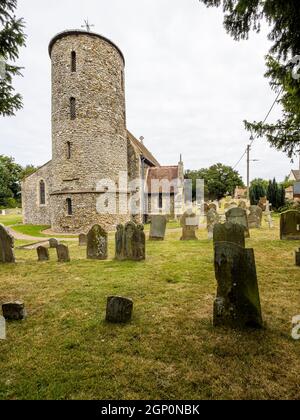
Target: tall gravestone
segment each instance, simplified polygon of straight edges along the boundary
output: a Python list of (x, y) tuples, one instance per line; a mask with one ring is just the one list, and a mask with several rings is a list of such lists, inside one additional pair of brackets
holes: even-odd
[(243, 226), (236, 224), (226, 224), (224, 225), (216, 225), (214, 233), (214, 255), (215, 273), (218, 286), (217, 289), (217, 296), (214, 303), (214, 326), (227, 326), (233, 328), (261, 328), (263, 324), (255, 260), (253, 249), (245, 249), (243, 245), (245, 241)]
[(48, 248), (41, 246), (40, 245), (37, 249), (38, 261), (41, 262), (47, 261), (51, 258), (49, 256), (49, 252)]
[(167, 220), (166, 216), (162, 215), (153, 215), (151, 218), (150, 234), (149, 239), (152, 241), (163, 241), (165, 238), (166, 228), (167, 224)]
[(115, 256), (117, 260), (121, 261), (125, 260), (140, 261), (145, 260), (146, 256), (146, 238), (143, 225), (137, 225), (133, 222), (128, 222), (125, 226), (121, 225), (117, 225), (117, 230), (115, 238), (116, 244), (116, 252)]
[(257, 228), (257, 229), (261, 228), (262, 221), (262, 217), (263, 213), (261, 208), (259, 206), (253, 205), (254, 206), (250, 206), (249, 211), (248, 219), (248, 223), (249, 229), (253, 229)]
[(217, 212), (214, 208), (212, 208), (208, 211), (207, 216), (207, 223), (208, 239), (212, 241), (213, 237), (214, 226), (220, 222), (220, 217)]
[(87, 235), (85, 234), (80, 234), (78, 240), (79, 238), (79, 245), (80, 247), (84, 247), (87, 246)]
[(56, 248), (57, 255), (58, 261), (58, 262), (62, 263), (66, 262), (70, 262), (70, 257), (69, 250), (68, 246), (61, 244), (59, 244)]
[(199, 220), (198, 216), (194, 213), (188, 211), (186, 212), (185, 212), (181, 218), (182, 235), (181, 240), (183, 241), (194, 240), (198, 240), (196, 233), (197, 230), (199, 225)]
[(231, 209), (227, 211), (226, 216), (226, 221), (229, 223), (238, 224), (244, 227), (245, 237), (248, 238), (250, 237), (250, 233), (249, 231), (247, 213), (244, 209), (236, 207)]
[(295, 210), (291, 210), (281, 214), (280, 225), (280, 239), (283, 240), (300, 240), (300, 211)]
[(5, 227), (1, 224), (0, 225), (0, 263), (15, 263), (14, 244), (14, 239), (12, 236)]
[(89, 259), (102, 260), (106, 260), (108, 257), (108, 235), (106, 231), (98, 225), (92, 227), (87, 236), (87, 258)]

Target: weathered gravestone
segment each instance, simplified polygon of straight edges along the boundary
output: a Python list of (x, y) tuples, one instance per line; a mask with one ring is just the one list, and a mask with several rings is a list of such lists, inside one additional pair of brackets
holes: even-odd
[(14, 246), (14, 239), (12, 236), (4, 226), (0, 224), (0, 263), (15, 263)]
[(243, 209), (246, 210), (247, 209), (247, 205), (246, 201), (242, 200), (241, 200), (238, 205), (238, 207)]
[(41, 246), (40, 245), (37, 249), (38, 261), (40, 262), (47, 261), (51, 258), (49, 256), (49, 252), (48, 248)]
[(146, 238), (143, 225), (137, 225), (132, 222), (128, 222), (125, 226), (121, 225), (117, 225), (116, 240), (116, 259), (121, 261), (126, 260), (140, 261), (145, 260), (146, 256)]
[[(258, 285), (254, 253), (253, 249), (246, 249), (240, 245), (244, 240), (244, 231), (242, 226), (236, 225), (237, 226), (227, 224), (224, 228), (216, 224), (214, 238), (215, 239), (214, 248), (215, 274), (218, 285), (217, 292), (217, 296), (214, 303), (214, 326), (227, 326), (233, 328), (261, 328), (263, 325)], [(226, 238), (229, 242), (220, 241), (218, 240)]]
[(12, 302), (4, 303), (2, 306), (3, 317), (7, 320), (11, 320), (16, 321), (25, 319), (26, 315), (26, 313), (25, 306), (23, 302), (17, 302)]
[(217, 212), (218, 208), (217, 204), (215, 203), (210, 203), (209, 206), (209, 210), (213, 210)]
[(226, 215), (226, 219), (228, 223), (239, 224), (244, 227), (245, 237), (249, 238), (250, 236), (248, 224), (247, 213), (244, 209), (236, 207), (231, 209), (227, 211)]
[(68, 246), (61, 244), (60, 244), (56, 247), (58, 262), (70, 262), (70, 258)]
[(108, 297), (107, 301), (106, 316), (106, 321), (113, 323), (125, 323), (130, 321), (132, 317), (133, 307), (133, 301), (127, 298), (112, 296), (113, 297)]
[(49, 245), (51, 249), (56, 249), (59, 244), (59, 241), (57, 239), (53, 238), (52, 238), (50, 239), (49, 240)]
[(182, 235), (181, 240), (181, 241), (194, 240), (198, 240), (197, 235), (196, 237), (196, 232), (199, 226), (199, 217), (194, 213), (188, 211), (186, 212), (185, 212), (181, 218)]
[(79, 246), (82, 247), (87, 246), (87, 235), (85, 234), (80, 234), (79, 237)]
[(250, 212), (248, 216), (248, 223), (249, 229), (253, 229), (257, 228), (257, 229), (261, 228), (262, 221), (262, 217), (263, 213), (261, 208), (258, 206), (252, 205), (254, 206), (250, 206), (249, 211)]
[(209, 210), (209, 211), (207, 214), (207, 224), (208, 238), (209, 240), (213, 239), (214, 226), (220, 222), (220, 217), (215, 209), (213, 208)]
[(98, 225), (94, 225), (87, 235), (87, 258), (89, 259), (102, 260), (106, 260), (108, 257), (108, 235), (106, 231)]
[(296, 266), (299, 266), (300, 268), (300, 249), (299, 247), (299, 251), (296, 251), (295, 256), (296, 262)]
[(291, 210), (281, 214), (280, 225), (280, 239), (283, 240), (300, 240), (300, 211), (295, 210)]
[(166, 216), (160, 215), (154, 215), (151, 217), (151, 221), (150, 234), (149, 239), (155, 241), (155, 240), (159, 241), (163, 241), (165, 237), (167, 223), (167, 219)]

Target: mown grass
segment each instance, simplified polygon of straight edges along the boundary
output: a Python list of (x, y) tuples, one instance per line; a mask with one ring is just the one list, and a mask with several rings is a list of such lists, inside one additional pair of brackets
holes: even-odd
[(22, 221), (22, 215), (16, 215), (12, 214), (14, 215), (6, 215), (4, 216), (0, 215), (0, 224), (2, 224), (5, 226), (10, 226), (15, 225), (20, 223), (21, 225)]
[[(253, 232), (246, 245), (255, 249), (263, 313), (266, 326), (265, 330), (241, 332), (212, 327), (212, 308), (216, 290), (216, 282), (214, 277), (212, 243), (206, 240), (206, 231), (199, 232), (200, 242), (179, 242), (180, 231), (169, 231), (165, 242), (147, 242), (147, 260), (141, 263), (108, 261), (102, 262), (85, 260), (85, 250), (74, 243), (69, 243), (72, 262), (68, 264), (58, 264), (52, 249), (50, 263), (37, 263), (35, 251), (16, 250), (17, 264), (0, 266), (0, 301), (20, 299), (25, 301), (28, 312), (27, 321), (7, 324), (7, 341), (0, 342), (0, 398), (5, 399), (255, 399), (300, 399), (300, 342), (291, 339), (291, 318), (300, 313), (300, 269), (294, 265), (294, 250), (300, 246), (298, 242), (282, 242), (278, 240), (278, 230), (270, 231), (266, 228)], [(132, 323), (122, 326), (104, 323), (106, 300), (107, 296), (116, 294), (133, 298), (135, 306)], [(110, 240), (110, 257), (113, 257), (114, 242)]]

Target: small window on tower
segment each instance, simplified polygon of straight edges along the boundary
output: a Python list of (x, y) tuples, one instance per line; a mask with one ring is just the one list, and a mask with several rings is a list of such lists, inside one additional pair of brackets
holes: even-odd
[(71, 97), (70, 100), (70, 116), (71, 120), (77, 119), (76, 118), (76, 99), (73, 97)]
[(159, 195), (158, 201), (159, 201), (158, 205), (159, 209), (162, 209), (163, 207), (163, 195), (161, 192)]
[(121, 85), (123, 92), (124, 90), (124, 83), (125, 85), (124, 80), (124, 72), (122, 69), (121, 74)]
[(71, 159), (71, 144), (68, 140), (67, 145), (67, 159)]
[(40, 182), (39, 188), (40, 186), (40, 203), (41, 205), (45, 205), (46, 203), (45, 185), (45, 183), (42, 179)]
[(71, 216), (73, 214), (72, 201), (69, 197), (66, 201), (67, 201), (67, 211), (69, 216)]
[(72, 72), (76, 72), (77, 61), (76, 58), (76, 52), (74, 51), (72, 51), (71, 56), (71, 70)]

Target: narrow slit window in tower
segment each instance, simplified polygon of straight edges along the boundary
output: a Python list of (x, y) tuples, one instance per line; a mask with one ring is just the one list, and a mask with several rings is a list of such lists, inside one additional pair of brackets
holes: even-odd
[(70, 116), (71, 120), (77, 119), (76, 118), (76, 99), (73, 97), (71, 97), (70, 100)]
[(72, 51), (71, 56), (71, 70), (72, 72), (76, 72), (77, 62), (76, 56), (76, 52), (74, 51)]
[(67, 159), (71, 159), (71, 144), (68, 140), (67, 145)]
[(67, 211), (69, 216), (71, 216), (73, 214), (72, 201), (70, 198), (67, 198)]
[(39, 188), (40, 186), (40, 203), (41, 205), (45, 205), (46, 203), (45, 185), (45, 183), (42, 179), (40, 182)]

